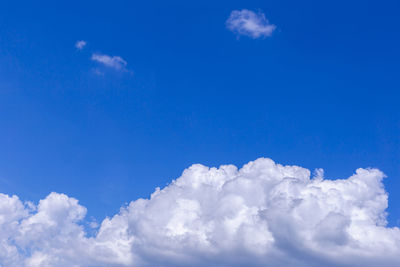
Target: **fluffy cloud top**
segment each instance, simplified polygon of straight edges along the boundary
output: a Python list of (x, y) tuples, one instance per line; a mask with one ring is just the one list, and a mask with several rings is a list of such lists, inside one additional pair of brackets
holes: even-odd
[(125, 60), (118, 56), (111, 56), (104, 54), (93, 54), (91, 58), (92, 60), (97, 62), (107, 67), (114, 68), (112, 69), (119, 70), (126, 70), (127, 63)]
[(86, 41), (82, 40), (79, 41), (78, 40), (75, 44), (75, 47), (80, 50), (82, 50), (86, 45), (87, 44)]
[(263, 13), (256, 13), (250, 10), (244, 9), (242, 10), (236, 10), (231, 12), (230, 16), (226, 22), (227, 28), (238, 35), (245, 35), (254, 38), (266, 37), (270, 36), (276, 28), (276, 25), (270, 24)]
[(94, 235), (89, 235), (85, 230), (83, 220), (87, 211), (75, 199), (62, 194), (52, 193), (36, 205), (24, 203), (16, 196), (0, 195), (0, 266), (365, 266), (400, 266), (400, 229), (386, 227), (387, 194), (382, 185), (383, 173), (375, 169), (358, 169), (354, 175), (345, 180), (324, 180), (320, 170), (315, 177), (310, 177), (310, 170), (295, 166), (282, 166), (269, 159), (261, 158), (238, 169), (232, 165), (211, 168), (195, 164), (183, 172), (182, 176), (163, 189), (156, 189), (149, 199), (139, 199), (122, 208), (114, 217), (104, 219)]

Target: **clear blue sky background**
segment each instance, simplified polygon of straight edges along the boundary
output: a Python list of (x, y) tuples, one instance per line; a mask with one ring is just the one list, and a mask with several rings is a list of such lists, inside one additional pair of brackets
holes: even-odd
[[(400, 77), (399, 1), (243, 1), (221, 1), (1, 1), (0, 11), (0, 192), (16, 194), (24, 200), (38, 201), (53, 190), (77, 198), (89, 211), (88, 215), (100, 219), (107, 215), (112, 215), (126, 202), (149, 195), (158, 186), (163, 186), (193, 163), (215, 166), (232, 163), (239, 166), (259, 157), (269, 157), (282, 164), (294, 164), (312, 169), (323, 167), (327, 178), (347, 178), (359, 167), (377, 167), (387, 174), (385, 185), (389, 195), (389, 225), (400, 225)], [(239, 38), (225, 28), (225, 22), (232, 10), (244, 8), (263, 11), (277, 29), (271, 37), (263, 39)], [(109, 71), (100, 76), (92, 72), (96, 65), (89, 57), (95, 52), (119, 56), (126, 60), (133, 74)], [(82, 39), (89, 43), (79, 52), (74, 46), (75, 42)]]

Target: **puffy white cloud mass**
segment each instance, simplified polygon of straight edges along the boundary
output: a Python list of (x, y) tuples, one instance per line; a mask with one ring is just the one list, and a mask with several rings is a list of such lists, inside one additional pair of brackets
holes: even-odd
[(275, 25), (269, 23), (269, 22), (263, 13), (259, 12), (258, 14), (250, 10), (244, 9), (242, 10), (235, 10), (231, 12), (230, 16), (226, 22), (227, 28), (238, 35), (245, 35), (253, 38), (266, 37), (271, 36), (276, 27)]
[(93, 54), (91, 58), (92, 60), (97, 62), (107, 67), (112, 68), (116, 70), (126, 70), (127, 62), (122, 58), (118, 56), (111, 56), (104, 54)]
[(77, 200), (62, 194), (52, 193), (36, 205), (22, 201), (16, 196), (0, 195), (0, 266), (12, 266), (197, 266), (400, 266), (400, 228), (386, 226), (386, 212), (388, 197), (381, 182), (385, 174), (376, 169), (359, 169), (349, 179), (337, 180), (325, 180), (320, 169), (314, 177), (310, 177), (310, 170), (295, 166), (283, 166), (265, 158), (260, 158), (238, 169), (232, 165), (210, 168), (197, 164), (185, 170), (181, 176), (162, 189), (156, 189), (149, 199), (139, 199), (122, 208), (114, 217), (104, 219), (94, 234), (88, 234), (84, 227), (86, 210)]

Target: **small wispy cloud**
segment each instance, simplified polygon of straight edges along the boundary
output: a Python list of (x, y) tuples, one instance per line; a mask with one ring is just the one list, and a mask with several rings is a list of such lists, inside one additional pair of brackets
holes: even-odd
[(80, 40), (75, 43), (75, 47), (79, 50), (81, 50), (86, 46), (87, 42), (83, 40)]
[(235, 10), (231, 12), (230, 16), (226, 22), (227, 28), (238, 35), (243, 35), (248, 36), (255, 39), (262, 37), (267, 37), (271, 36), (273, 32), (276, 28), (276, 26), (270, 23), (266, 17), (264, 13), (260, 12), (256, 13), (250, 10), (245, 9), (241, 10)]
[(95, 61), (107, 67), (120, 71), (126, 71), (127, 62), (122, 58), (118, 56), (111, 56), (104, 54), (98, 54), (96, 53), (92, 55), (91, 60)]

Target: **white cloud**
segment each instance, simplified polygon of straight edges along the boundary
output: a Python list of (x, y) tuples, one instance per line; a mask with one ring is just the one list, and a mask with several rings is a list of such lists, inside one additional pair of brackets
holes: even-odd
[(163, 189), (156, 189), (149, 199), (139, 199), (122, 208), (115, 216), (103, 220), (95, 235), (91, 236), (85, 231), (83, 219), (87, 211), (75, 199), (62, 194), (52, 193), (36, 205), (24, 203), (15, 196), (0, 194), (0, 265), (4, 267), (15, 266), (240, 266), (400, 266), (400, 228), (386, 226), (387, 195), (382, 184), (383, 173), (375, 169), (358, 169), (353, 176), (342, 180), (324, 180), (322, 170), (318, 170), (315, 177), (310, 178), (310, 170), (295, 166), (282, 166), (269, 159), (260, 158), (238, 169), (232, 165), (210, 168), (197, 164), (184, 171), (182, 176)]
[(231, 12), (230, 16), (226, 22), (227, 28), (238, 35), (245, 35), (254, 38), (266, 37), (270, 36), (276, 28), (276, 26), (269, 23), (264, 14), (260, 12), (258, 14), (250, 10), (245, 9), (241, 10), (235, 10)]
[(107, 67), (112, 68), (116, 70), (125, 71), (126, 69), (127, 63), (125, 60), (118, 56), (111, 56), (104, 54), (93, 54), (91, 58), (92, 60), (97, 62)]
[(80, 40), (75, 43), (75, 47), (80, 50), (81, 50), (86, 46), (87, 42), (83, 40)]

